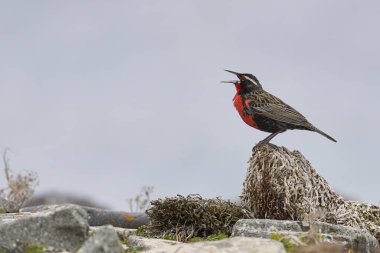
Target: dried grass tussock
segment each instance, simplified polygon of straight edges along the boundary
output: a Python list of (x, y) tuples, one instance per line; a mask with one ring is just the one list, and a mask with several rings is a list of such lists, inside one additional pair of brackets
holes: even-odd
[(193, 195), (185, 196), (178, 195), (175, 197), (155, 200), (151, 202), (152, 206), (147, 212), (149, 216), (149, 223), (144, 229), (147, 235), (162, 238), (171, 238), (178, 241), (187, 241), (191, 238), (196, 237), (206, 237), (213, 234), (222, 233), (230, 235), (234, 224), (240, 219), (247, 218), (252, 218), (251, 214), (244, 209), (234, 203), (217, 198), (213, 199), (204, 199), (198, 195)]
[[(361, 203), (354, 201), (347, 201), (346, 204), (352, 209), (358, 212), (360, 218), (364, 224), (365, 228), (380, 242), (380, 207), (378, 206), (369, 204)], [(380, 249), (379, 252), (380, 253)]]
[(350, 207), (342, 197), (333, 191), (325, 179), (318, 174), (302, 154), (298, 151), (290, 151), (284, 147), (279, 147), (272, 144), (260, 144), (254, 147), (252, 156), (249, 161), (249, 165), (246, 178), (243, 186), (242, 205), (246, 207), (253, 212), (256, 218), (264, 218), (286, 220), (307, 220), (314, 215), (313, 220), (323, 221), (335, 224), (340, 224), (362, 229), (365, 227), (357, 212)]

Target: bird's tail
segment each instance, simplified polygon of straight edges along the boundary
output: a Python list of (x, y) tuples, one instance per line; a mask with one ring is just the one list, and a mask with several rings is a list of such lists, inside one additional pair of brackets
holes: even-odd
[(336, 140), (327, 134), (317, 128), (313, 126), (311, 129), (311, 130), (316, 132), (324, 136), (330, 140), (336, 142), (337, 142)]

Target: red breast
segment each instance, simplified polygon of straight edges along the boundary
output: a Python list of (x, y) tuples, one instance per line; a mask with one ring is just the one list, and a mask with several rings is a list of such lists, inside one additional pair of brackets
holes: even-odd
[(244, 122), (250, 126), (255, 128), (258, 129), (258, 127), (255, 122), (252, 115), (249, 115), (245, 113), (244, 107), (249, 105), (251, 101), (249, 100), (245, 100), (243, 103), (243, 97), (238, 93), (237, 92), (233, 99), (233, 103), (236, 109), (243, 120)]

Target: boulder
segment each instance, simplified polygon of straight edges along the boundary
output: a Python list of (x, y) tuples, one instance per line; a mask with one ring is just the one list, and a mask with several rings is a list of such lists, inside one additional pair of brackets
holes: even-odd
[(103, 226), (96, 230), (96, 231), (83, 245), (76, 253), (124, 253), (124, 249), (121, 244), (118, 236), (114, 228), (110, 226)]
[(277, 241), (269, 239), (239, 237), (230, 238), (218, 241), (190, 243), (182, 244), (175, 245), (162, 248), (154, 248), (144, 252), (147, 253), (237, 253), (235, 252), (244, 253), (286, 253), (285, 249), (281, 243)]
[[(87, 212), (88, 216), (88, 222), (90, 226), (96, 226), (111, 225), (115, 227), (128, 228), (132, 229), (137, 228), (148, 223), (148, 216), (144, 213), (132, 213), (121, 211), (115, 211), (104, 209), (82, 206), (77, 206), (83, 209)], [(20, 210), (26, 212), (39, 212), (54, 209), (61, 205), (42, 205), (38, 206), (25, 207)]]
[(157, 239), (153, 238), (149, 238), (138, 236), (129, 236), (127, 240), (128, 241), (127, 246), (130, 248), (137, 248), (142, 250), (146, 250), (157, 249), (163, 250), (169, 246), (178, 245), (183, 244), (183, 243), (172, 240)]
[(364, 230), (361, 230), (350, 227), (339, 225), (335, 225), (322, 222), (316, 222), (311, 225), (305, 222), (284, 220), (286, 221), (265, 219), (242, 219), (237, 222), (233, 228), (232, 236), (240, 236), (266, 238), (272, 238), (276, 235), (280, 235), (282, 237), (296, 237), (302, 241), (306, 239), (313, 239), (319, 242), (323, 242), (339, 244), (343, 244), (346, 249), (352, 248), (355, 252), (364, 252), (368, 253), (372, 252), (379, 247), (377, 239)]
[(64, 205), (53, 209), (42, 212), (32, 213), (4, 214), (0, 214), (0, 251), (11, 252), (24, 252), (27, 247), (35, 245), (42, 245), (46, 250), (65, 251), (73, 251), (79, 248), (87, 237), (88, 227), (87, 216), (87, 212), (75, 205)]
[[(121, 240), (127, 240), (127, 238), (131, 235), (136, 233), (136, 229), (129, 229), (117, 227), (113, 227), (112, 225), (112, 227), (116, 232), (118, 236)], [(89, 234), (93, 234), (97, 232), (98, 230), (103, 228), (105, 226), (90, 226), (89, 229)]]

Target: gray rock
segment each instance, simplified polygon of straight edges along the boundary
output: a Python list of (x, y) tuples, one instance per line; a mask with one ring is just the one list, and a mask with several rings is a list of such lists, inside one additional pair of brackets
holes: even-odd
[(155, 248), (144, 252), (146, 253), (238, 253), (286, 253), (285, 249), (281, 243), (277, 241), (268, 239), (256, 238), (236, 237), (218, 241), (206, 242), (190, 243), (182, 244), (160, 248)]
[(0, 197), (0, 213), (14, 213), (19, 211), (20, 205), (13, 201), (4, 199), (5, 198)]
[[(310, 225), (306, 223), (298, 221), (287, 221), (263, 219), (243, 219), (245, 220), (240, 220), (233, 226), (232, 236), (244, 236), (251, 237), (270, 238), (275, 233), (279, 234), (282, 236), (295, 236), (299, 238), (301, 237), (308, 236), (308, 232), (310, 231)], [(365, 231), (341, 225), (335, 225), (322, 222), (315, 222), (313, 225), (313, 229), (319, 234), (318, 238), (321, 238), (323, 241), (337, 243), (343, 243), (346, 247), (351, 248), (356, 252), (372, 252), (379, 247), (378, 241), (371, 235)]]
[[(116, 227), (112, 227), (116, 232), (118, 236), (121, 240), (127, 240), (127, 239), (131, 234), (135, 233), (136, 229), (129, 229)], [(89, 234), (93, 234), (97, 232), (98, 230), (103, 228), (105, 226), (90, 226), (89, 229)]]
[(183, 243), (175, 241), (169, 240), (150, 238), (149, 238), (138, 236), (129, 236), (128, 239), (128, 244), (127, 246), (131, 248), (138, 248), (143, 250), (158, 249), (162, 250), (170, 246), (176, 245), (183, 244)]
[(34, 213), (8, 214), (0, 214), (0, 250), (15, 252), (24, 252), (26, 245), (33, 245), (38, 244), (44, 246), (45, 249), (59, 251), (74, 251), (84, 242), (87, 237), (88, 226), (87, 217), (87, 213), (82, 209), (73, 205), (64, 205), (47, 211)]
[[(128, 228), (132, 229), (137, 228), (148, 223), (148, 216), (144, 213), (130, 213), (122, 211), (113, 211), (109, 210), (90, 207), (82, 206), (77, 206), (84, 209), (88, 214), (89, 218), (88, 222), (90, 226), (96, 226), (111, 225), (115, 227)], [(33, 212), (37, 211), (41, 211), (53, 209), (61, 205), (40, 205), (42, 206), (26, 207), (21, 209), (21, 211)]]
[(101, 226), (107, 224), (112, 225), (116, 227), (127, 228), (137, 228), (148, 223), (148, 216), (144, 213), (132, 213), (121, 211), (114, 211), (102, 209), (87, 207), (83, 207), (87, 212), (89, 216), (89, 224), (92, 226)]
[(95, 233), (87, 240), (77, 253), (124, 253), (124, 250), (121, 244), (118, 236), (115, 230), (112, 226), (104, 226), (98, 229), (97, 229)]

